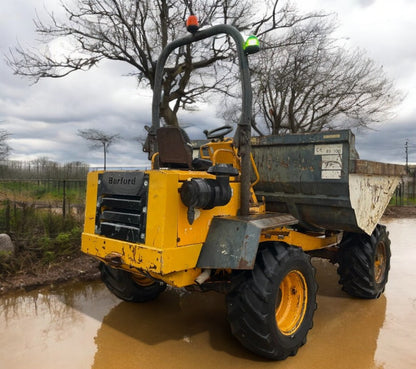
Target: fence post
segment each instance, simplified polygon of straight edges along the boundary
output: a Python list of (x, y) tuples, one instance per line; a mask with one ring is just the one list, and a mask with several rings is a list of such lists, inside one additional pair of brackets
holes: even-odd
[(14, 207), (13, 208), (13, 214), (15, 227), (17, 230), (17, 223), (18, 225), (17, 218), (17, 205), (15, 200), (13, 203)]
[(403, 206), (403, 202), (404, 186), (404, 181), (402, 180), (400, 188), (400, 206)]
[(63, 199), (62, 210), (63, 218), (65, 218), (66, 214), (66, 182), (67, 181), (63, 180)]
[(10, 201), (8, 198), (6, 201), (5, 219), (5, 225), (6, 233), (9, 234), (10, 232)]

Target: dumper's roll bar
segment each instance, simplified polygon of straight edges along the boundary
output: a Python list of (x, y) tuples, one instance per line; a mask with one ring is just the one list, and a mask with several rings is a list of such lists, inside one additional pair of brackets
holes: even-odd
[(252, 96), (247, 56), (243, 48), (244, 40), (241, 34), (235, 27), (228, 25), (217, 25), (203, 30), (173, 41), (164, 48), (157, 62), (155, 74), (155, 79), (153, 91), (152, 114), (152, 125), (148, 133), (146, 152), (157, 152), (156, 141), (156, 131), (160, 126), (160, 106), (163, 76), (164, 67), (170, 53), (177, 48), (220, 34), (226, 34), (232, 37), (236, 44), (239, 63), (242, 93), (242, 103), (241, 116), (236, 133), (234, 137), (234, 141), (239, 150), (241, 158), (241, 188), (240, 211), (240, 215), (248, 215), (249, 211), (250, 187), (250, 171), (251, 167), (250, 154), (250, 142), (251, 130), (250, 126), (252, 106)]

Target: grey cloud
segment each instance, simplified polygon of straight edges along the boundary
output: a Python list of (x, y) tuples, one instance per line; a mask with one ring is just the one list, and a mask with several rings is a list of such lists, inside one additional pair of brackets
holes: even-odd
[[(151, 109), (150, 91), (138, 90), (135, 77), (122, 77), (132, 71), (122, 64), (112, 63), (102, 63), (97, 68), (85, 73), (76, 73), (64, 79), (43, 81), (31, 87), (28, 81), (15, 77), (1, 58), (0, 63), (0, 128), (7, 129), (12, 135), (9, 143), (13, 148), (12, 159), (24, 159), (45, 156), (57, 161), (83, 161), (98, 166), (102, 165), (102, 151), (89, 149), (88, 144), (76, 135), (77, 129), (98, 128), (111, 133), (119, 133), (123, 139), (111, 147), (108, 156), (108, 165), (116, 167), (129, 166), (148, 166), (147, 155), (141, 152), (141, 148), (135, 139), (143, 133), (143, 125), (150, 125)], [(416, 111), (410, 112), (403, 119), (402, 112), (403, 108), (399, 108), (398, 118), (377, 127), (375, 131), (357, 132), (356, 137), (357, 149), (363, 159), (391, 162), (404, 162), (404, 144), (407, 137), (410, 144), (416, 144)], [(409, 87), (410, 92), (407, 106), (411, 105), (414, 92), (416, 48), (413, 38), (415, 24), (400, 24), (393, 29), (396, 33), (390, 35), (393, 41), (378, 38), (368, 40), (368, 44), (374, 46), (371, 56), (383, 57), (386, 70), (394, 74), (401, 86)], [(33, 31), (32, 19), (35, 15), (35, 6), (43, 14), (43, 4), (35, 0), (26, 0), (23, 7), (21, 2), (5, 1), (0, 16), (0, 55), (4, 54), (18, 41), (25, 45), (31, 45), (36, 36)], [(202, 106), (200, 111), (182, 113), (179, 120), (187, 126), (186, 130), (192, 139), (204, 138), (203, 130), (216, 128), (224, 124), (216, 115), (215, 103), (208, 106)], [(359, 7), (368, 7), (375, 2), (370, 0), (358, 0), (348, 4), (348, 9), (355, 10)], [(331, 2), (323, 0), (316, 2), (324, 5), (335, 4), (340, 9), (347, 6), (345, 1)], [(45, 0), (48, 10), (60, 5), (54, 0)], [(409, 160), (416, 162), (416, 149), (409, 151)], [(345, 14), (339, 13), (339, 20), (344, 19)], [(366, 36), (359, 34), (360, 29), (351, 35)]]
[(358, 0), (358, 2), (361, 6), (365, 7), (370, 6), (376, 1), (374, 0)]
[(370, 160), (403, 164), (405, 163), (405, 143), (407, 139), (410, 145), (409, 156), (409, 162), (416, 163), (416, 120), (410, 119), (409, 120), (382, 125), (374, 130), (368, 130), (364, 132), (360, 132), (356, 133), (356, 146), (361, 158), (363, 159)]

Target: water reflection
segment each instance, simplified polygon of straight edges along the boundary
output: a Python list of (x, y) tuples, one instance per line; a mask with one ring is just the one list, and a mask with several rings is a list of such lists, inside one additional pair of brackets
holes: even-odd
[[(377, 364), (374, 359), (380, 329), (384, 321), (386, 310), (386, 297), (373, 301), (352, 299), (343, 293), (338, 285), (335, 267), (323, 261), (315, 261), (320, 289), (318, 295), (319, 308), (315, 314), (314, 326), (308, 337), (308, 344), (303, 347), (295, 358), (290, 358), (283, 363), (272, 363), (251, 354), (241, 347), (231, 335), (226, 320), (224, 296), (214, 293), (199, 294), (168, 290), (156, 301), (145, 304), (131, 304), (118, 301), (99, 283), (63, 287), (57, 290), (34, 292), (2, 298), (0, 321), (4, 323), (5, 332), (0, 347), (8, 347), (7, 351), (0, 349), (2, 359), (7, 356), (5, 368), (27, 368), (27, 363), (35, 359), (43, 368), (56, 368), (58, 362), (60, 368), (92, 368), (96, 369), (115, 368), (188, 368), (198, 363), (199, 368), (211, 368), (215, 366), (238, 368), (259, 368), (283, 365), (287, 368), (301, 367), (316, 368), (328, 367), (339, 368), (383, 368), (382, 364)], [(16, 354), (10, 355), (10, 340), (16, 348)]]
[(96, 306), (91, 309), (87, 309), (86, 301), (93, 299), (98, 299), (103, 293), (103, 286), (99, 283), (92, 283), (90, 284), (71, 284), (59, 287), (55, 289), (42, 289), (25, 293), (19, 293), (6, 295), (1, 298), (0, 313), (0, 319), (7, 326), (10, 321), (14, 321), (31, 317), (35, 318), (47, 315), (51, 318), (49, 322), (52, 326), (52, 330), (59, 329), (68, 322), (75, 323), (82, 317), (78, 313), (79, 311), (86, 312), (88, 316), (99, 315), (99, 308), (97, 312)]
[[(257, 361), (261, 359), (247, 352), (234, 340), (230, 332), (226, 321), (224, 296), (216, 293), (194, 294), (180, 294), (171, 290), (161, 295), (158, 300), (145, 304), (136, 304), (122, 303), (113, 308), (109, 314), (105, 317), (96, 337), (97, 350), (94, 360), (93, 368), (117, 367), (122, 359), (124, 368), (146, 367), (152, 363), (152, 367), (163, 368), (188, 368), (198, 363), (198, 367), (212, 367), (209, 363), (229, 357), (247, 359)], [(118, 351), (122, 356), (113, 354)]]
[(341, 368), (384, 368), (381, 364), (375, 363), (375, 355), (379, 333), (385, 319), (386, 307), (386, 299), (383, 295), (379, 300), (365, 301), (351, 298), (342, 292), (337, 283), (336, 267), (325, 262), (314, 262), (318, 270), (317, 279), (321, 287), (318, 297), (319, 308), (316, 313), (314, 327), (309, 334), (307, 345), (300, 349), (296, 358), (290, 358), (283, 363), (275, 363), (264, 360), (247, 352), (232, 337), (226, 322), (224, 297), (215, 293), (179, 295), (171, 291), (166, 292), (156, 301), (146, 304), (134, 304), (122, 303), (114, 307), (104, 319), (95, 339), (97, 346), (93, 369), (117, 367), (122, 362), (124, 368), (147, 367), (151, 365), (158, 368), (186, 368), (194, 366), (196, 362), (200, 368), (211, 368), (215, 366), (238, 368), (257, 368), (282, 366), (286, 368), (320, 368), (324, 367)]
[(44, 289), (23, 294), (12, 294), (0, 298), (0, 332), (0, 368), (27, 368), (29, 363), (37, 363), (35, 367), (44, 368), (90, 368), (96, 347), (92, 339), (96, 333), (102, 319), (118, 301), (109, 294), (101, 284), (94, 283), (87, 285), (70, 285), (54, 290)]
[(314, 263), (317, 269), (317, 281), (319, 286), (318, 297), (318, 308), (315, 314), (314, 326), (309, 335), (308, 343), (305, 347), (304, 357), (308, 356), (307, 360), (312, 368), (318, 368), (324, 361), (325, 367), (342, 368), (369, 368), (380, 369), (384, 366), (376, 360), (376, 352), (379, 335), (385, 321), (387, 301), (383, 294), (378, 300), (364, 300), (351, 297), (342, 291), (338, 283), (338, 277), (335, 266), (325, 261), (315, 259)]

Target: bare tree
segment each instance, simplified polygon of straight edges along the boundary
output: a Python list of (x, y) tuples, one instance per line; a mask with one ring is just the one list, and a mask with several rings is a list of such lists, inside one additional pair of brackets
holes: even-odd
[[(41, 78), (60, 78), (79, 70), (88, 70), (103, 60), (111, 60), (123, 62), (132, 66), (132, 75), (136, 76), (140, 84), (153, 88), (155, 67), (158, 56), (167, 43), (186, 32), (184, 25), (187, 16), (193, 13), (199, 15), (201, 27), (221, 23), (231, 24), (243, 32), (255, 33), (262, 37), (291, 27), (305, 20), (322, 15), (318, 13), (299, 15), (294, 7), (278, 0), (269, 0), (265, 2), (229, 0), (75, 0), (70, 4), (68, 0), (62, 3), (65, 15), (64, 19), (60, 19), (51, 12), (47, 21), (37, 18), (35, 22), (36, 32), (40, 35), (41, 45), (34, 49), (19, 46), (12, 50), (7, 58), (15, 74), (29, 78), (36, 83)], [(227, 92), (228, 85), (234, 83), (229, 77), (224, 68), (232, 62), (235, 54), (226, 37), (218, 37), (182, 49), (172, 56), (163, 80), (163, 97), (161, 103), (161, 115), (167, 124), (178, 125), (177, 114), (179, 108), (187, 108), (201, 99), (206, 91), (220, 91)], [(67, 50), (53, 51), (53, 40), (66, 41)]]
[(378, 66), (360, 50), (349, 51), (341, 47), (332, 37), (334, 26), (330, 19), (315, 19), (291, 28), (288, 37), (291, 42), (276, 48), (267, 49), (257, 60), (255, 82), (257, 94), (255, 104), (258, 115), (253, 127), (260, 133), (265, 133), (258, 127), (260, 120), (265, 131), (273, 134), (291, 132), (303, 132), (320, 131), (325, 128), (367, 126), (371, 123), (381, 121), (389, 117), (392, 110), (402, 99), (402, 95), (396, 91), (392, 82), (386, 76), (381, 67)]
[(7, 143), (8, 138), (9, 140), (10, 134), (10, 133), (3, 129), (0, 129), (0, 160), (3, 160), (7, 158), (10, 153), (11, 149), (11, 148)]
[(96, 129), (87, 129), (83, 130), (78, 130), (78, 135), (83, 138), (91, 142), (91, 148), (103, 148), (104, 166), (104, 170), (106, 170), (106, 163), (107, 153), (110, 146), (120, 138), (119, 134), (108, 134), (100, 130)]

